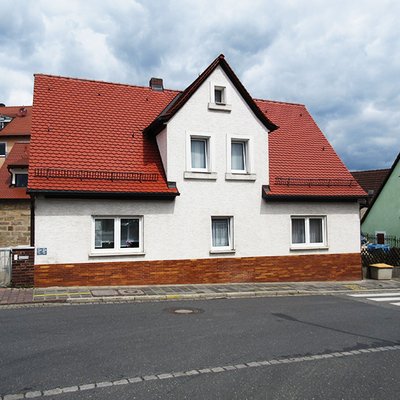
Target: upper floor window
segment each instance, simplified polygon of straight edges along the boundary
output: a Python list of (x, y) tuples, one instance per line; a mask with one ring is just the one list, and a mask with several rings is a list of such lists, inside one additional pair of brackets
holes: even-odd
[(228, 88), (222, 84), (217, 84), (214, 82), (210, 82), (210, 93), (208, 107), (209, 110), (216, 111), (230, 112), (232, 108), (231, 104), (229, 104), (230, 96), (227, 96), (231, 93), (228, 92)]
[(191, 169), (196, 171), (208, 171), (208, 138), (201, 138), (191, 137)]
[(291, 243), (293, 247), (318, 247), (327, 245), (326, 234), (326, 217), (322, 216), (318, 216), (300, 217), (295, 216), (291, 218)]
[(6, 155), (6, 147), (7, 147), (5, 142), (0, 142), (0, 157), (5, 157)]
[(247, 153), (247, 141), (239, 141), (233, 140), (231, 143), (231, 172), (247, 173), (247, 164), (246, 166), (247, 159), (246, 155)]

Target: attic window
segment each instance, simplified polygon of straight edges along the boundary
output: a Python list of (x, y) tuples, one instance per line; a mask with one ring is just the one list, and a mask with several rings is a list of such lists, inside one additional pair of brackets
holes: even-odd
[(214, 89), (214, 93), (215, 103), (218, 104), (226, 104), (225, 97), (225, 89), (224, 87), (216, 86)]
[(0, 116), (0, 130), (1, 130), (5, 127), (7, 123), (11, 122), (12, 118), (11, 118), (7, 116)]
[(0, 157), (5, 157), (6, 155), (6, 144), (5, 142), (1, 142), (0, 145)]
[(15, 187), (27, 187), (28, 181), (28, 174), (26, 173), (16, 173), (15, 176)]

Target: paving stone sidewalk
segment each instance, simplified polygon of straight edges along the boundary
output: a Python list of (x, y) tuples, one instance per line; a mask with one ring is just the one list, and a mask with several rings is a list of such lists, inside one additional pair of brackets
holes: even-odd
[(167, 285), (108, 287), (63, 287), (19, 289), (13, 288), (0, 288), (0, 306), (16, 304), (65, 303), (90, 303), (113, 302), (148, 301), (196, 299), (206, 299), (268, 296), (310, 294), (324, 294), (338, 292), (348, 292), (392, 290), (400, 290), (400, 279), (394, 279), (389, 281), (365, 280), (361, 281), (333, 282), (259, 283), (226, 284), (190, 285)]

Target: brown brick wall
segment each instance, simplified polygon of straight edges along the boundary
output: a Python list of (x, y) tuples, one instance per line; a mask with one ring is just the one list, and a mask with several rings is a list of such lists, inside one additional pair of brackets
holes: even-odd
[(30, 245), (30, 200), (2, 200), (0, 203), (0, 247), (9, 247), (21, 245)]
[(15, 249), (15, 247), (12, 251), (12, 266), (11, 281), (11, 285), (15, 287), (30, 287), (34, 285), (34, 248), (29, 248)]
[(361, 259), (359, 253), (345, 254), (309, 255), (266, 257), (222, 258), (171, 260), (89, 263), (68, 264), (35, 265), (34, 279), (36, 287), (61, 286), (89, 286), (122, 285), (175, 284), (251, 282), (312, 281), (334, 281), (357, 280), (361, 279)]

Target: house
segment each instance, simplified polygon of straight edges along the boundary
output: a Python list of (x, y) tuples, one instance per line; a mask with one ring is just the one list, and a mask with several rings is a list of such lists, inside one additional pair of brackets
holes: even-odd
[(25, 245), (30, 246), (31, 212), (31, 202), (30, 197), (26, 191), (28, 176), (29, 143), (18, 142), (14, 144), (11, 151), (0, 169), (0, 247), (8, 247)]
[(2, 105), (0, 107), (0, 247), (26, 246), (30, 245), (31, 239), (30, 228), (31, 230), (31, 219), (30, 214), (31, 204), (30, 197), (26, 191), (28, 176), (29, 141), (30, 137), (32, 107), (19, 106), (9, 107)]
[(368, 196), (364, 201), (360, 202), (360, 213), (361, 219), (372, 202), (375, 198), (378, 192), (391, 169), (377, 169), (375, 170), (351, 171), (351, 173), (353, 176), (368, 195)]
[(11, 150), (14, 144), (21, 141), (26, 142), (30, 140), (32, 106), (12, 106), (6, 107), (2, 102), (0, 105), (0, 167), (2, 166), (8, 154)]
[(397, 156), (384, 181), (368, 209), (362, 219), (362, 232), (371, 236), (375, 236), (378, 243), (384, 244), (387, 237), (394, 236), (400, 239), (400, 152)]
[(34, 199), (35, 243), (36, 247), (34, 277), (36, 286), (158, 284), (331, 280), (361, 279), (358, 201), (365, 193), (341, 161), (308, 112), (304, 105), (253, 99), (221, 54), (183, 92), (164, 89), (162, 79), (151, 78), (149, 87), (143, 87), (38, 74), (35, 78), (34, 95), (35, 111), (33, 117), (28, 192)]

